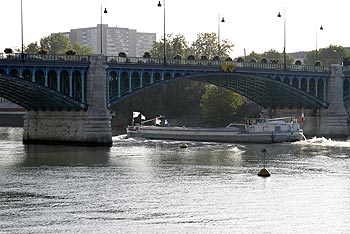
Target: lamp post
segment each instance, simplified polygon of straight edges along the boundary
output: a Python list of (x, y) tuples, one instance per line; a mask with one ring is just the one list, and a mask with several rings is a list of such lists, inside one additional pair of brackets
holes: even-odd
[[(283, 57), (284, 57), (283, 68), (286, 69), (286, 21), (285, 8), (284, 10), (283, 16), (284, 18), (284, 42)], [(281, 17), (281, 13), (279, 12), (278, 11), (278, 15), (279, 19)]]
[[(316, 57), (315, 61), (316, 63), (318, 59), (318, 55), (317, 57), (318, 53), (318, 42), (317, 44), (318, 40), (317, 29), (316, 31), (316, 46), (315, 59)], [(323, 30), (323, 26), (321, 24), (320, 29), (321, 30)]]
[(103, 54), (103, 32), (101, 31), (103, 31), (102, 16), (104, 12), (105, 14), (108, 13), (106, 7), (103, 12), (103, 10), (102, 3), (101, 5), (101, 26), (100, 31), (101, 35), (100, 33), (101, 39), (100, 37), (101, 43), (101, 54)]
[(23, 5), (22, 0), (21, 1), (21, 60), (24, 61), (24, 47), (23, 32)]
[[(163, 63), (166, 64), (166, 22), (165, 24), (166, 20), (165, 7), (165, 0), (163, 0), (164, 16), (164, 21), (163, 36)], [(163, 5), (159, 2), (161, 1), (159, 1), (157, 6), (160, 7)]]
[(221, 21), (220, 19), (220, 15), (218, 15), (218, 52), (220, 57), (221, 52), (220, 37), (220, 23), (224, 23), (225, 21), (224, 17), (221, 18)]

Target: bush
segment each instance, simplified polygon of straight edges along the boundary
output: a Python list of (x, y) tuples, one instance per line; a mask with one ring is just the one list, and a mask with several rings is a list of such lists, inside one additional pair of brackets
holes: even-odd
[(121, 52), (117, 55), (120, 57), (126, 58), (127, 56), (125, 52)]
[(261, 61), (261, 63), (268, 63), (268, 62), (267, 58), (262, 58)]
[(302, 62), (300, 60), (296, 60), (295, 63), (295, 65), (302, 65)]
[(173, 58), (176, 59), (180, 60), (182, 58), (181, 55), (177, 55)]
[(195, 56), (193, 55), (189, 55), (187, 59), (190, 60), (195, 60)]
[(75, 50), (71, 49), (69, 50), (67, 50), (65, 54), (68, 55), (76, 55), (77, 53)]
[(241, 57), (240, 56), (237, 60), (237, 62), (244, 62), (244, 59)]
[(10, 48), (5, 48), (4, 52), (7, 54), (12, 53), (13, 53), (13, 50)]
[(48, 50), (43, 48), (44, 49), (41, 49), (37, 52), (40, 54), (48, 54)]
[(150, 52), (145, 52), (143, 56), (143, 58), (149, 59), (150, 57), (151, 59), (151, 55)]
[(314, 66), (322, 66), (322, 62), (318, 60), (314, 63)]

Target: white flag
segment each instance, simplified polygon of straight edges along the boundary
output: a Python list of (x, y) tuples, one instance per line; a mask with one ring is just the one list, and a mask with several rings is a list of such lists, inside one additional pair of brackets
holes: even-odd
[(139, 116), (140, 114), (140, 112), (133, 112), (133, 118), (135, 118)]
[(141, 120), (146, 120), (146, 117), (145, 116), (141, 114)]

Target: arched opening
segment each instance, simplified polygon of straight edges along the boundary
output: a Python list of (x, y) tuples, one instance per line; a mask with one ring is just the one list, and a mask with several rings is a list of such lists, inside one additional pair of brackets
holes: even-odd
[(32, 80), (32, 74), (30, 70), (26, 69), (22, 72), (22, 74), (24, 79), (30, 81)]
[(302, 78), (301, 81), (301, 89), (305, 92), (307, 92), (307, 80), (304, 78)]
[(110, 92), (110, 96), (117, 96), (118, 92), (118, 73), (114, 71), (113, 70), (110, 74), (110, 80), (109, 78), (110, 83), (109, 86)]
[(299, 83), (298, 78), (293, 78), (292, 82), (292, 86), (298, 88), (299, 88)]
[(289, 77), (285, 77), (283, 80), (283, 83), (290, 85), (290, 81)]
[(65, 70), (60, 73), (60, 87), (61, 93), (65, 94), (65, 95), (69, 96), (70, 83), (69, 80), (69, 75), (68, 71)]
[(11, 69), (9, 73), (10, 75), (15, 77), (19, 77), (19, 73), (17, 69)]
[(36, 83), (40, 85), (45, 86), (45, 76), (43, 71), (41, 70), (37, 70), (35, 73), (35, 77)]
[(132, 87), (132, 90), (139, 89), (141, 85), (140, 74), (138, 72), (134, 72), (132, 75), (131, 83)]
[(143, 81), (143, 86), (147, 86), (151, 84), (151, 77), (149, 73), (147, 72), (145, 72), (142, 77)]
[(154, 75), (153, 79), (154, 83), (161, 81), (161, 76), (159, 72), (156, 72)]
[(74, 98), (80, 101), (84, 101), (82, 99), (82, 79), (81, 72), (76, 70), (77, 71), (74, 71), (72, 75), (73, 75), (72, 79), (73, 93), (73, 98)]
[(314, 79), (310, 79), (309, 84), (309, 93), (314, 96), (315, 96), (315, 90), (316, 92), (315, 85), (315, 80)]
[(52, 70), (50, 72), (49, 70), (48, 77), (48, 87), (51, 89), (57, 90), (57, 75), (56, 71)]
[(171, 73), (168, 72), (164, 74), (164, 79), (167, 80), (171, 79), (172, 78)]
[(320, 80), (319, 78), (317, 88), (318, 98), (322, 100), (324, 99), (324, 82), (321, 78)]
[(121, 95), (127, 94), (129, 91), (129, 74), (126, 72), (122, 72), (121, 77)]

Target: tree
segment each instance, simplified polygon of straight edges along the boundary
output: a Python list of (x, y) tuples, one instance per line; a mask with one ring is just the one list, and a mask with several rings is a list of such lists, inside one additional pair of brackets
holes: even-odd
[(31, 43), (30, 43), (26, 46), (24, 51), (26, 52), (24, 53), (33, 54), (37, 54), (40, 48), (37, 43), (38, 42), (33, 42)]
[[(341, 63), (343, 58), (345, 57), (349, 57), (350, 55), (349, 51), (345, 48), (342, 46), (330, 45), (329, 47), (325, 48), (321, 48), (318, 52), (318, 60), (321, 61), (322, 65), (324, 66), (328, 66), (332, 64), (339, 64)], [(305, 54), (304, 64), (310, 65), (314, 65), (316, 61), (315, 60), (315, 50), (309, 52)]]
[(55, 33), (41, 39), (40, 42), (41, 48), (47, 49), (48, 50), (50, 54), (65, 54), (65, 52), (71, 48), (71, 44), (68, 38), (61, 33)]
[[(188, 43), (186, 41), (184, 36), (180, 34), (179, 34), (172, 38), (172, 34), (167, 34), (167, 37), (165, 42), (166, 44), (166, 58), (168, 58), (172, 59), (176, 56), (179, 55), (182, 57), (186, 57), (189, 53)], [(164, 55), (164, 41), (162, 40), (158, 42), (154, 42), (152, 50), (149, 52), (151, 53), (153, 58), (162, 58)]]
[(218, 39), (216, 33), (199, 33), (198, 35), (197, 33), (197, 38), (192, 44), (190, 49), (191, 53), (195, 55), (197, 57), (205, 56), (210, 59), (212, 59), (216, 56), (225, 57), (223, 58), (228, 57), (229, 52), (232, 51), (234, 45), (232, 43), (227, 40), (222, 40), (220, 43), (220, 47), (219, 49)]
[(78, 55), (89, 55), (94, 53), (94, 51), (92, 47), (90, 46), (84, 46), (78, 43), (74, 43), (76, 44), (72, 45), (72, 50), (75, 50), (76, 51)]
[(211, 85), (208, 85), (204, 94), (202, 97), (200, 104), (203, 119), (211, 125), (215, 126), (219, 126), (225, 123), (231, 123), (238, 111), (239, 107), (241, 107), (245, 102), (242, 96), (229, 90)]

